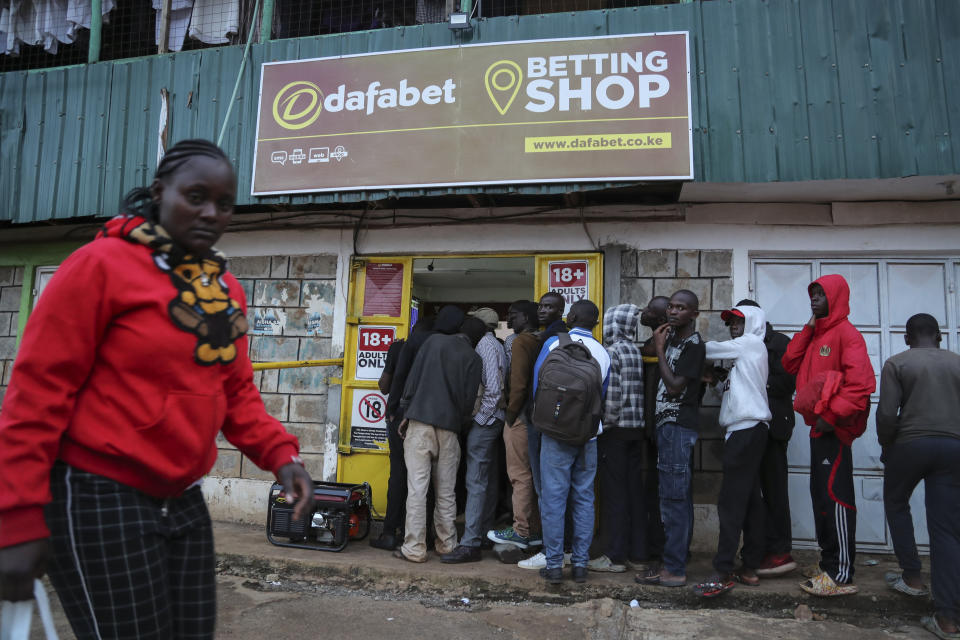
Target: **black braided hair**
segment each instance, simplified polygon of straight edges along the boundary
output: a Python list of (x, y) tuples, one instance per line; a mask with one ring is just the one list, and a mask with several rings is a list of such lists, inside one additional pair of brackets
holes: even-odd
[[(168, 149), (161, 160), (154, 175), (155, 179), (163, 179), (173, 175), (187, 162), (195, 156), (205, 156), (223, 161), (232, 167), (232, 164), (223, 150), (213, 142), (203, 139), (186, 139), (178, 142)], [(156, 223), (157, 219), (158, 208), (152, 197), (150, 187), (136, 187), (125, 196), (121, 205), (122, 213), (126, 215), (141, 216), (150, 221)]]

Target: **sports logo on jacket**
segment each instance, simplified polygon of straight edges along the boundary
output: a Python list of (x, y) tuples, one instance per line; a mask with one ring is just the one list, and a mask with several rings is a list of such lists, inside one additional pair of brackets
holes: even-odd
[(820, 356), (827, 357), (829, 356), (831, 352), (831, 348), (827, 345), (823, 345), (820, 347), (819, 354)]

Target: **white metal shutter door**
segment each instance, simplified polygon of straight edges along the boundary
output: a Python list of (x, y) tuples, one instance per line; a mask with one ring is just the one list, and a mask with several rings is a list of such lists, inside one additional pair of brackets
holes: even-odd
[[(805, 294), (807, 286), (813, 279), (813, 264), (809, 261), (787, 262), (763, 262), (754, 262), (754, 295), (766, 314), (768, 320), (774, 327), (790, 336), (801, 329), (810, 316), (809, 298)], [(801, 417), (797, 414), (794, 434), (788, 445), (788, 477), (793, 537), (798, 546), (816, 545), (816, 536), (812, 515), (812, 504), (809, 492), (809, 464), (810, 460), (808, 430)]]
[[(863, 334), (878, 383), (882, 364), (890, 356), (904, 349), (903, 337), (906, 319), (918, 312), (932, 313), (942, 324), (944, 347), (958, 351), (958, 320), (960, 305), (956, 292), (956, 283), (960, 278), (960, 261), (941, 259), (906, 260), (857, 258), (849, 260), (757, 259), (753, 262), (753, 290), (775, 328), (790, 335), (800, 330), (810, 315), (806, 286), (815, 278), (831, 273), (843, 274), (851, 286), (851, 321)], [(890, 550), (891, 546), (886, 528), (882, 499), (883, 473), (872, 410), (866, 433), (855, 442), (853, 449), (858, 512), (857, 547), (866, 550)], [(790, 494), (795, 543), (799, 547), (816, 546), (809, 492), (809, 442), (807, 429), (798, 415), (797, 427), (788, 449)], [(911, 503), (917, 541), (922, 547), (928, 544), (924, 505), (923, 484), (914, 493)]]

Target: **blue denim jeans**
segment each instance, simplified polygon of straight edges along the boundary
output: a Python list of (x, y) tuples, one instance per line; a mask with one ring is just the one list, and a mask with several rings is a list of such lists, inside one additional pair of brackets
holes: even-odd
[(564, 444), (541, 433), (540, 454), (541, 496), (540, 501), (545, 555), (547, 568), (561, 568), (563, 563), (565, 516), (569, 497), (572, 514), (572, 565), (585, 567), (589, 559), (589, 550), (592, 540), (594, 524), (594, 482), (597, 466), (597, 443), (595, 438), (579, 448)]
[(697, 439), (697, 432), (676, 423), (665, 423), (657, 428), (659, 489), (661, 516), (666, 537), (663, 554), (663, 566), (674, 575), (685, 575), (687, 557), (693, 524), (692, 480), (691, 455)]

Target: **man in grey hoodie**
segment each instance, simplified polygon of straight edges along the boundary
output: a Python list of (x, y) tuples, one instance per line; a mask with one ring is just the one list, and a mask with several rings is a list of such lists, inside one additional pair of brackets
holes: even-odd
[[(725, 433), (723, 453), (723, 478), (718, 499), (719, 535), (717, 552), (713, 560), (715, 575), (694, 588), (697, 594), (704, 597), (715, 597), (732, 589), (735, 580), (751, 585), (760, 583), (755, 571), (763, 560), (765, 545), (764, 527), (765, 509), (761, 493), (759, 471), (767, 441), (771, 416), (766, 389), (769, 367), (764, 337), (766, 329), (765, 314), (759, 307), (740, 306), (722, 313), (721, 318), (729, 324), (731, 340), (720, 342), (712, 341), (705, 344), (707, 360), (728, 360), (733, 362), (722, 383), (723, 392), (719, 422)], [(734, 565), (742, 531), (744, 538), (743, 567), (735, 571)]]

